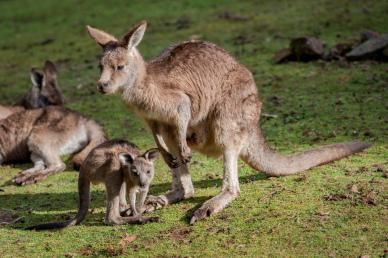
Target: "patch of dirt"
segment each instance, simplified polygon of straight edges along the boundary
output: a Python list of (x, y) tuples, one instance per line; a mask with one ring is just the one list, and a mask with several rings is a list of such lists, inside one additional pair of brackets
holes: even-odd
[(192, 19), (188, 16), (182, 16), (178, 18), (178, 19), (173, 22), (166, 22), (165, 25), (168, 26), (173, 26), (178, 30), (190, 28), (192, 24)]
[(362, 204), (372, 206), (376, 206), (378, 203), (378, 194), (382, 191), (377, 188), (380, 181), (376, 182), (372, 180), (369, 182), (364, 182), (356, 184), (351, 184), (347, 185), (345, 192), (341, 193), (337, 193), (324, 196), (325, 201), (334, 201), (351, 200), (353, 205), (357, 205)]
[(264, 196), (260, 198), (260, 203), (270, 203), (272, 199), (275, 196), (279, 194), (285, 190), (286, 190), (284, 186), (280, 185), (273, 185), (273, 190), (268, 193)]
[(12, 224), (19, 222), (22, 218), (23, 217), (18, 216), (15, 212), (11, 210), (1, 209), (0, 212), (0, 227)]
[(183, 242), (185, 243), (189, 243), (192, 241), (187, 237), (192, 233), (193, 229), (192, 228), (187, 226), (182, 226), (184, 227), (173, 228), (169, 230), (161, 232), (160, 234), (162, 237), (166, 237), (170, 239), (174, 242), (179, 242), (179, 243)]
[(123, 253), (127, 250), (128, 245), (137, 239), (137, 236), (133, 235), (129, 235), (126, 233), (121, 239), (119, 243), (119, 246), (122, 254)]
[(225, 11), (223, 12), (222, 12), (217, 15), (218, 17), (218, 18), (227, 20), (232, 21), (246, 21), (250, 19), (250, 17), (234, 13), (235, 12)]
[(350, 196), (345, 194), (332, 194), (324, 196), (324, 199), (327, 201), (338, 201), (348, 199), (350, 198)]
[(240, 34), (233, 38), (233, 44), (237, 46), (242, 45), (249, 44), (247, 43), (252, 43), (253, 41), (250, 37), (246, 35)]

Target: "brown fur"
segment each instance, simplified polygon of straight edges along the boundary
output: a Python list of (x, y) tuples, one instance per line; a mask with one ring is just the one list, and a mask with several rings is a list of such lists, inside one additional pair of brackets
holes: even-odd
[[(145, 193), (144, 199), (140, 193), (139, 209), (142, 207), (154, 174), (154, 167), (153, 163), (157, 156), (157, 152), (154, 148), (141, 154), (139, 149), (133, 144), (123, 140), (111, 140), (101, 144), (92, 150), (81, 167), (78, 184), (79, 196), (79, 209), (75, 218), (62, 222), (55, 222), (37, 225), (27, 228), (32, 229), (41, 230), (62, 228), (78, 224), (82, 222), (87, 214), (90, 203), (90, 183), (97, 184), (102, 183), (106, 186), (107, 199), (107, 203), (105, 219), (105, 223), (114, 225), (125, 224), (141, 224), (149, 222), (158, 221), (157, 217), (144, 217), (139, 214), (135, 205), (137, 190), (141, 193)], [(126, 193), (130, 194), (132, 213), (136, 216), (128, 217), (124, 217), (120, 215), (120, 207), (126, 209)], [(128, 162), (127, 158), (131, 159)]]
[(366, 143), (354, 142), (332, 145), (295, 155), (284, 156), (274, 152), (268, 147), (258, 126), (262, 104), (251, 72), (223, 49), (211, 43), (199, 41), (191, 41), (182, 43), (169, 48), (153, 60), (146, 62), (135, 47), (140, 43), (147, 24), (143, 22), (136, 26), (120, 41), (113, 42), (114, 36), (88, 26), (89, 34), (105, 49), (101, 59), (102, 71), (98, 87), (99, 91), (106, 94), (121, 93), (123, 100), (148, 123), (165, 160), (173, 170), (173, 189), (165, 195), (150, 199), (150, 204), (157, 208), (193, 196), (194, 190), (186, 163), (191, 159), (190, 148), (211, 156), (224, 156), (224, 174), (222, 192), (208, 201), (194, 213), (191, 223), (220, 211), (240, 193), (238, 178), (237, 163), (239, 156), (255, 169), (260, 170), (272, 176), (290, 175), (346, 156), (369, 147)]
[(16, 183), (21, 185), (34, 183), (45, 178), (51, 174), (65, 170), (65, 165), (59, 156), (68, 154), (73, 155), (74, 161), (80, 165), (90, 150), (105, 140), (104, 133), (102, 129), (94, 120), (88, 119), (73, 111), (60, 107), (52, 107), (28, 110), (16, 113), (0, 121), (0, 163), (8, 163), (27, 162), (31, 159), (35, 166), (18, 174), (13, 180)]
[(0, 106), (0, 119), (3, 119), (16, 112), (25, 111), (23, 110), (29, 109), (40, 108), (52, 105), (56, 105), (61, 106), (64, 104), (64, 99), (62, 93), (58, 87), (57, 76), (57, 70), (54, 64), (50, 61), (46, 61), (43, 68), (42, 72), (35, 68), (32, 68), (30, 75), (31, 75), (32, 87), (23, 98), (18, 105), (14, 106)]

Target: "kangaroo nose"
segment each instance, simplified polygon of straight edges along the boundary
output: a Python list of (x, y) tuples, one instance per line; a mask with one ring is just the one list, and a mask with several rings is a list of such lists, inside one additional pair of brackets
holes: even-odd
[(104, 88), (108, 86), (108, 83), (106, 82), (99, 82), (99, 86), (102, 88)]
[(106, 82), (100, 82), (99, 80), (98, 85), (98, 90), (102, 92), (104, 91), (104, 87), (105, 89), (108, 85), (108, 83)]

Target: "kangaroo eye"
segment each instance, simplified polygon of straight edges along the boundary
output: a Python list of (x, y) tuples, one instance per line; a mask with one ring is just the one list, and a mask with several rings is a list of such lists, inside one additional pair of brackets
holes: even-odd
[(120, 71), (124, 69), (124, 66), (123, 65), (119, 65), (118, 67), (117, 65), (117, 70)]
[(150, 174), (152, 172), (149, 170), (148, 169), (147, 174)]

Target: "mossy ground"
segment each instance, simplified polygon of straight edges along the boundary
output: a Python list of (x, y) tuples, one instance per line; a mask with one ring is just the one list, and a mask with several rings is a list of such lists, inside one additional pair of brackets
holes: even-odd
[[(2, 103), (15, 103), (30, 86), (28, 72), (31, 66), (41, 66), (45, 59), (51, 59), (59, 65), (59, 81), (67, 100), (67, 106), (95, 119), (104, 126), (109, 137), (129, 139), (143, 148), (154, 147), (152, 137), (140, 120), (125, 108), (118, 97), (104, 96), (97, 93), (95, 83), (99, 75), (97, 66), (100, 49), (87, 35), (84, 25), (89, 24), (120, 36), (132, 25), (142, 19), (149, 20), (149, 28), (139, 49), (146, 58), (151, 58), (173, 43), (185, 40), (195, 35), (218, 44), (232, 53), (253, 72), (264, 104), (264, 112), (277, 115), (274, 119), (262, 118), (262, 126), (271, 145), (284, 154), (324, 144), (359, 139), (373, 143), (373, 147), (360, 154), (316, 168), (299, 175), (281, 178), (269, 178), (241, 163), (240, 168), (241, 196), (222, 212), (193, 226), (187, 225), (192, 212), (206, 200), (221, 190), (222, 162), (195, 154), (191, 169), (196, 191), (195, 197), (153, 213), (161, 218), (161, 222), (139, 226), (107, 226), (103, 224), (104, 204), (104, 192), (102, 187), (93, 187), (92, 212), (82, 224), (62, 231), (50, 232), (26, 232), (23, 227), (42, 222), (62, 219), (75, 213), (77, 206), (77, 172), (69, 171), (57, 174), (38, 184), (22, 187), (7, 184), (11, 177), (27, 166), (4, 166), (0, 168), (0, 209), (11, 209), (24, 218), (22, 222), (0, 228), (0, 257), (59, 257), (76, 255), (107, 256), (114, 255), (138, 257), (234, 257), (238, 256), (261, 257), (357, 257), (362, 255), (383, 256), (388, 247), (387, 195), (388, 143), (388, 64), (368, 62), (356, 62), (348, 65), (340, 62), (316, 62), (275, 65), (271, 59), (277, 50), (288, 45), (289, 39), (297, 36), (310, 35), (318, 36), (329, 45), (355, 37), (365, 28), (387, 33), (387, 19), (388, 5), (386, 1), (209, 1), (205, 0), (193, 1), (44, 1), (18, 0), (0, 2), (0, 97)], [(171, 179), (167, 166), (159, 160), (152, 194), (159, 194), (168, 191)], [(248, 16), (248, 21), (233, 21), (220, 18), (219, 14), (226, 11)], [(137, 236), (136, 240), (121, 248), (119, 242), (125, 234)]]

